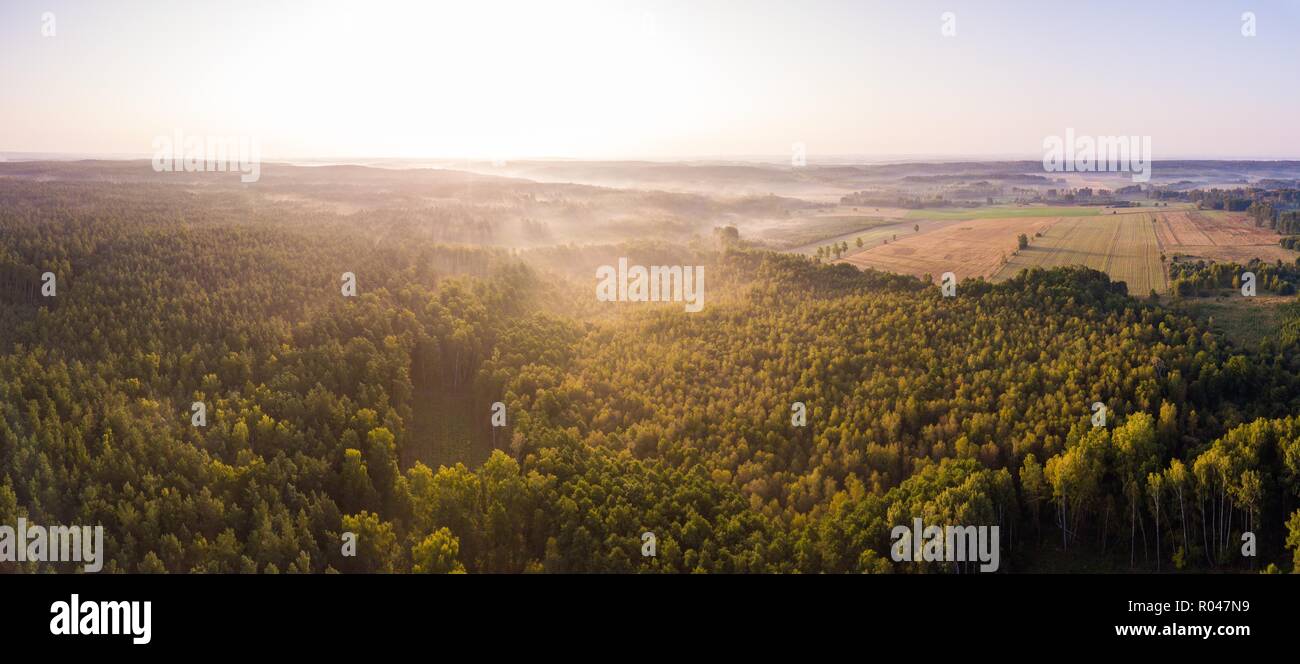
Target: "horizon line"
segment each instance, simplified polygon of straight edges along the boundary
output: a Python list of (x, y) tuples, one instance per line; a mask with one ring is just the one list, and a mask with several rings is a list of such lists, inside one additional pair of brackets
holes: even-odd
[[(260, 159), (264, 163), (292, 164), (299, 162), (315, 162), (365, 165), (359, 162), (423, 162), (508, 163), (551, 162), (596, 163), (642, 162), (655, 163), (728, 162), (763, 164), (787, 164), (790, 160), (789, 155), (767, 154), (735, 154), (731, 155), (628, 156), (616, 157), (532, 156), (508, 157), (458, 156), (283, 156)], [(944, 154), (928, 153), (873, 155), (845, 153), (844, 154), (806, 155), (806, 165), (838, 166), (854, 164), (877, 165), (916, 163), (968, 162), (1041, 162), (1043, 158), (1008, 154)], [(152, 153), (117, 153), (46, 151), (0, 151), (0, 162), (59, 161), (123, 161), (152, 160)], [(1300, 162), (1300, 155), (1285, 157), (1255, 156), (1175, 156), (1158, 159), (1151, 159), (1151, 163), (1187, 161), (1212, 162)]]

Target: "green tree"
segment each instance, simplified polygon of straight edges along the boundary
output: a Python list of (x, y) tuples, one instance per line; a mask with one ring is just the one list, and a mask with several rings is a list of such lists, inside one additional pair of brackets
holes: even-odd
[(419, 573), (443, 574), (452, 573), (464, 573), (466, 568), (458, 561), (459, 551), (459, 540), (452, 534), (450, 530), (444, 527), (426, 536), (412, 548), (412, 571)]

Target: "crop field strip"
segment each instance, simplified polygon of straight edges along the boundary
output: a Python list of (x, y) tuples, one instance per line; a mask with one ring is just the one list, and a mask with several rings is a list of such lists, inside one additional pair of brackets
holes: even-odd
[(1141, 247), (1141, 269), (1147, 270), (1147, 289), (1139, 291), (1131, 291), (1136, 295), (1144, 295), (1153, 290), (1157, 292), (1165, 292), (1169, 286), (1169, 279), (1165, 273), (1165, 262), (1160, 260), (1161, 253), (1160, 242), (1156, 235), (1156, 225), (1148, 221), (1146, 214), (1138, 214), (1127, 227), (1139, 237), (1131, 241), (1132, 246)]
[(1172, 260), (1175, 255), (1196, 259), (1245, 263), (1255, 257), (1270, 263), (1276, 260), (1291, 263), (1300, 254), (1279, 245), (1279, 235), (1271, 229), (1258, 227), (1242, 213), (1201, 210), (1161, 212), (1154, 223), (1161, 251)]
[(1121, 222), (1123, 237), (1120, 247), (1125, 253), (1121, 254), (1125, 264), (1120, 274), (1129, 275), (1133, 280), (1123, 279), (1129, 284), (1130, 292), (1136, 296), (1144, 296), (1153, 290), (1159, 293), (1164, 293), (1168, 286), (1164, 263), (1160, 261), (1161, 250), (1153, 223), (1145, 214), (1129, 216)]
[(1032, 238), (1031, 245), (1014, 256), (992, 277), (996, 281), (1007, 280), (1024, 269), (1035, 267), (1049, 268), (1073, 265), (1082, 265), (1106, 272), (1112, 279), (1126, 282), (1130, 293), (1141, 296), (1153, 289), (1162, 293), (1168, 288), (1163, 265), (1159, 260), (1160, 248), (1150, 217), (1146, 213), (1062, 218), (1048, 228), (1041, 237)]
[(1190, 246), (1207, 246), (1216, 244), (1204, 230), (1191, 216), (1192, 212), (1186, 211), (1161, 214), (1156, 225), (1162, 240), (1162, 245), (1167, 247)]

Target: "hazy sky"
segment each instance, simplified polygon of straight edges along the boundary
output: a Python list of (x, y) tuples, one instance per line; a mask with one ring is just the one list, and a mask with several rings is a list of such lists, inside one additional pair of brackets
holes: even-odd
[[(576, 2), (539, 0), (439, 2), (230, 1), (3, 0), (0, 4), (0, 151), (150, 154), (154, 137), (180, 129), (190, 134), (257, 137), (265, 157), (573, 157), (577, 158), (783, 155), (798, 141), (806, 144), (809, 156), (1040, 156), (1045, 135), (1150, 135), (1155, 158), (1194, 157), (1300, 158), (1300, 3), (1294, 0), (954, 1), (786, 1)], [(1256, 14), (1256, 37), (1242, 36), (1243, 12)], [(955, 36), (942, 36), (943, 13), (955, 13)], [(54, 37), (42, 36), (44, 12), (54, 14)]]

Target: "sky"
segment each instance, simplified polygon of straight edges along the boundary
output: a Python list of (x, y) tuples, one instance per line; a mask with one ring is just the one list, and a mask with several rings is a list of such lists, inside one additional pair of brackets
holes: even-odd
[[(158, 136), (187, 135), (253, 138), (266, 158), (537, 158), (618, 159), (739, 158), (789, 154), (794, 143), (804, 144), (809, 161), (840, 156), (871, 158), (994, 157), (1041, 158), (1045, 136), (1150, 136), (1154, 158), (1300, 158), (1300, 2), (1293, 0), (1093, 0), (946, 0), (654, 1), (476, 0), (470, 2), (361, 0), (255, 1), (3, 0), (0, 4), (0, 152), (149, 155)], [(1245, 12), (1254, 13), (1254, 37), (1243, 36)]]

